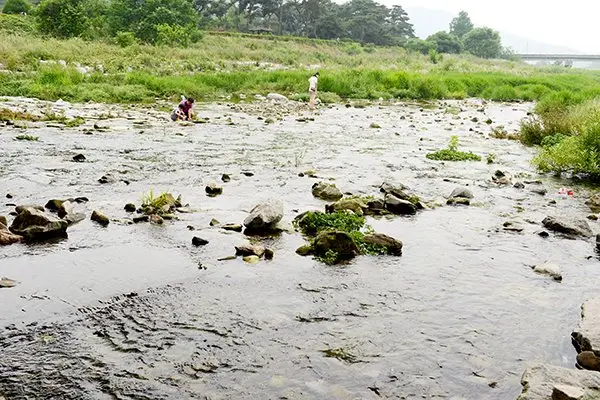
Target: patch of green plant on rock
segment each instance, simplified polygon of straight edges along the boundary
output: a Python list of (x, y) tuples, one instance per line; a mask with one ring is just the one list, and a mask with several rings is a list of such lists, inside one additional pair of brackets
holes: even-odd
[(357, 357), (346, 350), (342, 348), (336, 349), (329, 349), (321, 350), (322, 353), (324, 353), (325, 357), (338, 359), (338, 360), (350, 363), (358, 363)]
[(481, 161), (481, 157), (471, 152), (463, 152), (458, 150), (458, 136), (452, 136), (448, 145), (447, 149), (442, 149), (432, 153), (427, 154), (426, 157), (431, 160), (442, 161)]
[(81, 117), (76, 117), (65, 122), (64, 125), (67, 127), (73, 128), (78, 127), (83, 124), (85, 123), (85, 119), (84, 119)]
[(145, 214), (156, 214), (160, 215), (170, 213), (172, 208), (176, 207), (179, 202), (170, 192), (164, 192), (157, 196), (155, 196), (153, 190), (150, 190), (148, 193), (143, 195), (141, 202), (141, 207)]
[(0, 109), (0, 121), (7, 121), (22, 120), (35, 122), (40, 120), (40, 118), (34, 115), (24, 112), (14, 111), (9, 109), (3, 108), (5, 109)]
[(16, 140), (29, 141), (38, 141), (39, 139), (40, 138), (35, 136), (29, 135), (20, 135), (15, 137)]
[(324, 213), (320, 212), (308, 212), (303, 217), (298, 220), (294, 221), (294, 223), (301, 231), (304, 235), (311, 236), (316, 236), (318, 233), (326, 231), (340, 231), (348, 233), (361, 230), (365, 223), (365, 218), (357, 215), (345, 212)]

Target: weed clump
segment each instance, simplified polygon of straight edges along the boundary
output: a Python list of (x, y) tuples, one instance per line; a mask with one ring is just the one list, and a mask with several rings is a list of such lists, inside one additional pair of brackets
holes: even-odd
[(4, 108), (5, 109), (0, 109), (0, 121), (4, 122), (17, 120), (22, 121), (30, 121), (35, 122), (40, 120), (40, 117), (24, 112), (16, 111)]
[(426, 157), (431, 160), (442, 161), (481, 161), (481, 157), (471, 152), (463, 152), (458, 150), (458, 136), (452, 136), (448, 145), (447, 149), (442, 149), (432, 153), (427, 154)]
[(162, 215), (171, 214), (177, 207), (181, 207), (181, 197), (176, 198), (169, 192), (164, 192), (157, 196), (156, 196), (152, 190), (142, 196), (141, 204), (141, 208), (144, 214), (149, 215)]
[(85, 119), (84, 119), (81, 117), (77, 117), (66, 121), (64, 124), (67, 127), (73, 128), (78, 127), (83, 124), (85, 123)]
[(30, 135), (20, 135), (15, 137), (16, 140), (25, 141), (38, 141), (39, 139), (39, 137)]

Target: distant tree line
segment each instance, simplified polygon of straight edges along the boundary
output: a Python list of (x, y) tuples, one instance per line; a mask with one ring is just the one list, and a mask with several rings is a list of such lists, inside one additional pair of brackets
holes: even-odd
[(426, 54), (468, 52), (481, 57), (492, 58), (501, 56), (503, 51), (498, 33), (488, 28), (474, 28), (467, 12), (461, 12), (451, 23), (449, 32), (439, 32), (424, 40), (416, 38), (408, 15), (400, 5), (388, 7), (373, 0), (350, 0), (342, 4), (327, 0), (42, 0), (36, 8), (27, 0), (7, 0), (3, 8), (3, 13), (34, 13), (41, 33), (61, 38), (80, 37), (91, 39), (109, 36), (124, 47), (139, 42), (154, 44), (186, 46), (202, 38), (201, 30), (216, 30), (246, 32), (263, 32), (312, 38), (355, 41), (364, 44), (399, 46)]

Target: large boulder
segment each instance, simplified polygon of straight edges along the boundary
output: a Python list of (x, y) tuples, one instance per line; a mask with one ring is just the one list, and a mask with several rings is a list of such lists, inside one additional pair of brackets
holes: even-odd
[(587, 221), (580, 219), (569, 218), (559, 217), (553, 217), (549, 216), (544, 219), (542, 223), (546, 228), (552, 231), (564, 234), (571, 236), (575, 236), (590, 237), (593, 235), (592, 231)]
[(386, 252), (391, 255), (401, 256), (402, 254), (403, 243), (396, 239), (381, 233), (374, 233), (365, 235), (363, 241), (367, 244), (373, 245), (385, 248)]
[(394, 214), (401, 215), (413, 215), (417, 213), (417, 207), (411, 202), (407, 200), (403, 200), (391, 194), (387, 194), (385, 200), (385, 206), (388, 211)]
[(312, 185), (312, 193), (314, 197), (330, 201), (335, 201), (340, 200), (343, 196), (342, 192), (334, 185), (336, 184), (332, 184), (325, 182), (319, 182)]
[(24, 208), (18, 215), (13, 222), (10, 228), (11, 232), (24, 237), (27, 240), (42, 240), (57, 237), (67, 237), (66, 233), (68, 222), (64, 220), (60, 219), (34, 208)]
[(277, 223), (279, 223), (283, 217), (283, 204), (280, 200), (271, 199), (254, 207), (244, 221), (244, 225), (248, 230), (253, 231), (270, 230), (276, 227)]
[(600, 374), (592, 371), (583, 371), (575, 369), (544, 365), (540, 365), (527, 369), (522, 376), (521, 383), (523, 387), (522, 393), (517, 400), (562, 400), (566, 399), (570, 400), (575, 399), (579, 400), (594, 399), (600, 398)]
[(331, 252), (335, 253), (337, 257), (336, 261), (338, 262), (351, 259), (357, 256), (360, 252), (356, 244), (350, 236), (350, 235), (344, 232), (339, 232), (331, 231), (329, 232), (323, 232), (318, 235), (314, 241), (312, 247), (314, 255), (321, 256), (325, 256)]
[(572, 334), (573, 342), (579, 352), (591, 351), (600, 357), (600, 297), (596, 297), (588, 300), (582, 305), (582, 320), (579, 326)]

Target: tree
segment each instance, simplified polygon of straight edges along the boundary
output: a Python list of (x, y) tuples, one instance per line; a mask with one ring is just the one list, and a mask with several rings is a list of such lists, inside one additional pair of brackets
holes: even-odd
[(125, 31), (133, 32), (139, 40), (149, 43), (156, 43), (160, 33), (163, 37), (169, 32), (181, 32), (177, 27), (182, 27), (194, 37), (199, 37), (197, 27), (199, 16), (190, 0), (113, 0), (108, 11), (108, 24), (110, 32), (114, 35), (118, 32)]
[(8, 14), (14, 14), (29, 13), (33, 6), (28, 0), (7, 0), (2, 10), (3, 13)]
[(37, 18), (40, 31), (43, 33), (62, 38), (74, 37), (82, 35), (88, 27), (88, 18), (83, 0), (43, 0), (38, 7), (37, 12)]
[(415, 37), (413, 25), (409, 21), (409, 17), (405, 10), (400, 5), (394, 5), (389, 13), (388, 24), (390, 25), (391, 33), (392, 35), (406, 39)]
[(473, 30), (474, 26), (467, 12), (461, 11), (458, 16), (453, 19), (450, 24), (450, 33), (461, 39), (472, 30)]
[(389, 18), (389, 9), (386, 7), (372, 0), (351, 0), (343, 6), (342, 16), (345, 20), (345, 27), (349, 37), (356, 41), (364, 43), (372, 43), (382, 45), (391, 44), (392, 41), (389, 26), (380, 22), (385, 21)]
[(462, 50), (462, 44), (459, 38), (455, 36), (444, 31), (440, 31), (428, 37), (426, 41), (433, 43), (438, 53), (455, 54), (459, 54)]
[(431, 50), (435, 50), (435, 44), (429, 41), (416, 38), (411, 38), (406, 42), (404, 46), (407, 50), (424, 54), (425, 55), (429, 54)]
[(501, 56), (502, 52), (502, 48), (501, 39), (499, 33), (490, 28), (484, 27), (482, 28), (476, 28), (469, 32), (464, 38), (464, 47), (466, 51), (478, 57), (485, 58), (497, 58)]

